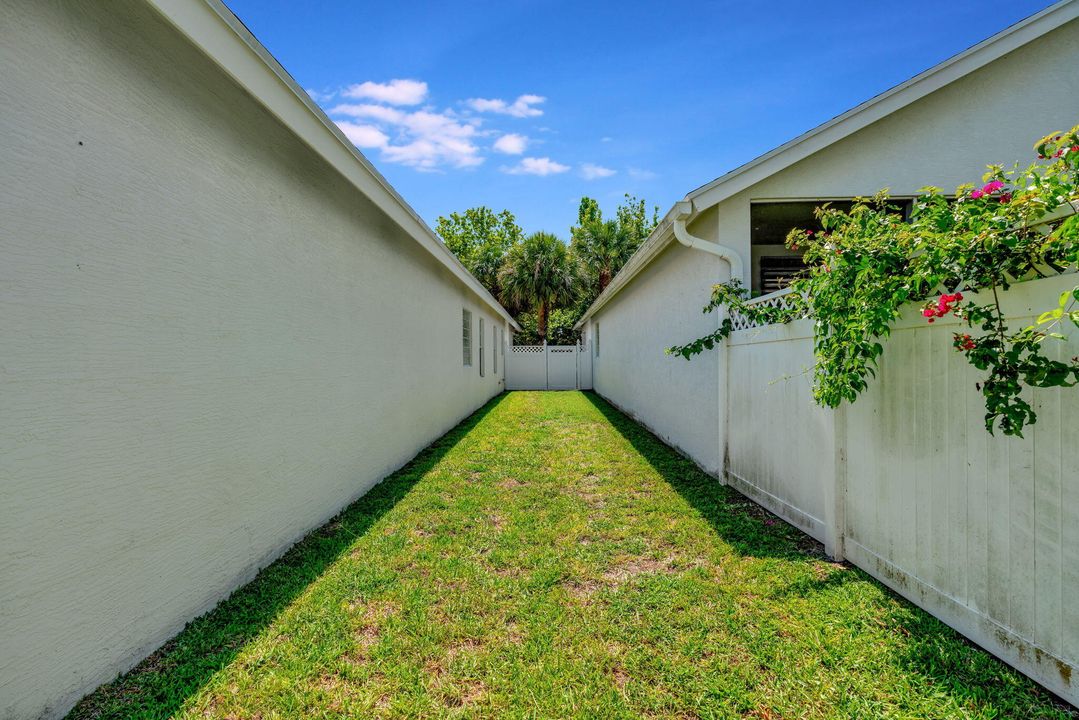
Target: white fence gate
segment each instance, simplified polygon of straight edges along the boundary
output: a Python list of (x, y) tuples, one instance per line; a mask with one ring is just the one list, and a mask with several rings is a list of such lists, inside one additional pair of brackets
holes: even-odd
[(592, 377), (591, 354), (585, 344), (558, 346), (545, 345), (512, 346), (506, 357), (505, 367), (506, 385), (507, 390), (571, 390), (592, 388)]

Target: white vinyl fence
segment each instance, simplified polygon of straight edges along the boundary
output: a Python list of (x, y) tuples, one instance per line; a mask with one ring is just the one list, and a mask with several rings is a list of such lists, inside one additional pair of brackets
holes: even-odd
[[(1019, 440), (985, 432), (983, 398), (976, 385), (981, 376), (952, 346), (952, 333), (961, 327), (954, 317), (930, 325), (910, 306), (886, 342), (877, 376), (857, 402), (834, 411), (816, 406), (812, 399), (812, 320), (735, 331), (727, 347), (729, 402), (727, 482), (825, 543), (829, 552), (858, 566), (1072, 703), (1079, 703), (1079, 602), (1079, 473), (1079, 388), (1039, 389), (1030, 393), (1039, 419)], [(1060, 293), (1075, 286), (1075, 274), (1015, 285), (1002, 299), (1012, 328), (1030, 325), (1039, 312), (1055, 306)], [(1063, 359), (1079, 355), (1079, 333), (1071, 332), (1066, 343), (1047, 339), (1045, 349)]]
[(511, 390), (571, 390), (592, 388), (592, 377), (591, 354), (585, 344), (555, 346), (540, 345), (512, 346), (506, 357), (506, 389)]

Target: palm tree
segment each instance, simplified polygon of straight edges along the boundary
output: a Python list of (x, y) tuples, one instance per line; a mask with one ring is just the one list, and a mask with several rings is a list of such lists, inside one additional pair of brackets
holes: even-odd
[(537, 310), (537, 330), (543, 341), (547, 340), (548, 318), (550, 311), (573, 301), (577, 287), (577, 264), (565, 244), (553, 234), (542, 232), (535, 232), (511, 248), (498, 276), (503, 298), (507, 303), (520, 307), (535, 306)]
[(628, 233), (617, 220), (606, 221), (594, 220), (582, 225), (574, 234), (573, 245), (574, 251), (588, 271), (595, 274), (597, 289), (597, 294), (605, 289), (615, 274), (625, 263), (636, 249)]

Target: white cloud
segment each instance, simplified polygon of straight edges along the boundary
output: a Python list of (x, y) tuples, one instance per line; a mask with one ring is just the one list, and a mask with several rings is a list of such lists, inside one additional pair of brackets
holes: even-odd
[(321, 103), (329, 101), (335, 97), (336, 93), (332, 91), (323, 92), (309, 88), (304, 91), (317, 103)]
[[(478, 120), (460, 121), (446, 114), (429, 110), (407, 111), (375, 104), (340, 104), (329, 111), (331, 115), (365, 119), (375, 123), (361, 125), (343, 121), (358, 128), (369, 128), (385, 136), (387, 140), (385, 144), (369, 146), (381, 148), (384, 160), (430, 171), (445, 165), (460, 168), (477, 166), (484, 161), (475, 140), (478, 136)], [(370, 142), (376, 138), (365, 129), (361, 137)]]
[(601, 138), (601, 142), (606, 143), (612, 142), (613, 138), (609, 136), (605, 136)]
[(375, 126), (350, 122), (342, 120), (335, 122), (345, 135), (352, 143), (361, 148), (385, 148), (389, 141), (389, 137)]
[(493, 145), (493, 149), (504, 154), (515, 155), (521, 155), (525, 150), (529, 141), (527, 137), (519, 134), (509, 133), (498, 138)]
[(581, 176), (587, 180), (591, 180), (609, 177), (617, 173), (615, 170), (594, 164), (590, 163), (583, 163), (580, 168)]
[(542, 110), (534, 106), (545, 102), (546, 98), (542, 96), (531, 94), (520, 95), (513, 103), (508, 103), (504, 100), (496, 99), (473, 98), (466, 101), (466, 105), (479, 112), (488, 112), (507, 115), (520, 118), (539, 116), (543, 114)]
[(547, 157), (538, 158), (532, 157), (525, 157), (517, 165), (510, 167), (503, 167), (501, 171), (511, 174), (525, 174), (543, 176), (565, 172), (570, 169), (569, 166), (553, 161)]
[(393, 124), (400, 124), (408, 114), (398, 109), (372, 104), (340, 104), (328, 110), (330, 115), (346, 115), (354, 117), (365, 117)]
[(633, 167), (629, 167), (627, 171), (630, 177), (636, 180), (649, 180), (654, 179), (659, 176), (654, 172), (647, 170)]
[(369, 81), (349, 86), (341, 92), (342, 96), (358, 99), (369, 99), (394, 105), (416, 105), (420, 103), (426, 98), (428, 90), (427, 82), (407, 79), (394, 79), (386, 83), (377, 83)]

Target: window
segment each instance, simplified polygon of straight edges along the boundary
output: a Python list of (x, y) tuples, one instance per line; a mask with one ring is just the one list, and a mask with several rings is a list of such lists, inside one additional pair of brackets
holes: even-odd
[(464, 366), (472, 366), (472, 322), (471, 313), (468, 309), (463, 309), (463, 327), (462, 332), (463, 354), (463, 362)]
[(479, 350), (479, 373), (481, 377), (485, 374), (484, 338), (484, 319), (481, 317), (478, 322)]
[(792, 281), (804, 275), (807, 266), (800, 256), (791, 257), (781, 256), (760, 256), (759, 261), (759, 275), (757, 286), (762, 294), (767, 294), (781, 290), (789, 286)]
[(600, 352), (600, 327), (598, 321), (594, 326), (594, 345), (595, 357), (599, 358)]
[(499, 336), (499, 332), (500, 328), (496, 326), (492, 326), (492, 369), (494, 374), (498, 375), (498, 358)]
[[(794, 227), (819, 232), (822, 228), (815, 214), (815, 208), (826, 204), (833, 209), (849, 211), (854, 203), (849, 199), (818, 199), (814, 200), (760, 201), (751, 203), (750, 210), (751, 234), (751, 290), (754, 295), (771, 293), (785, 288), (795, 279), (805, 274), (806, 268), (800, 251), (787, 248), (785, 242), (788, 234)], [(890, 203), (896, 212), (908, 218), (912, 203), (911, 199), (891, 198)]]

